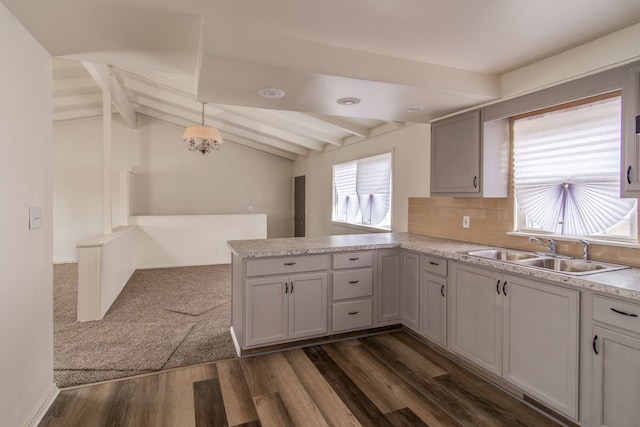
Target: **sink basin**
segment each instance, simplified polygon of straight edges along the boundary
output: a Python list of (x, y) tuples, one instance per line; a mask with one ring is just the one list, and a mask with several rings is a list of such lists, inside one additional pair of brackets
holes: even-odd
[(537, 258), (539, 256), (533, 253), (512, 250), (504, 249), (489, 249), (485, 250), (470, 251), (466, 253), (469, 255), (485, 258), (504, 261), (517, 261)]
[(517, 262), (521, 265), (540, 268), (564, 273), (572, 275), (582, 275), (623, 269), (631, 267), (621, 265), (604, 263), (596, 261), (590, 262), (586, 262), (582, 260), (574, 259), (548, 258), (535, 258), (531, 259), (523, 260)]

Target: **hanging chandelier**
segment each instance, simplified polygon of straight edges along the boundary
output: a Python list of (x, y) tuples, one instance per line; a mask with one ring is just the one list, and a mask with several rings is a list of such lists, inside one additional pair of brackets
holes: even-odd
[(201, 125), (193, 125), (186, 128), (183, 134), (183, 139), (187, 144), (187, 148), (191, 151), (196, 151), (200, 152), (204, 155), (212, 150), (219, 150), (221, 145), (223, 142), (220, 132), (217, 128), (205, 126), (204, 121), (204, 109), (205, 103), (202, 101), (202, 120)]

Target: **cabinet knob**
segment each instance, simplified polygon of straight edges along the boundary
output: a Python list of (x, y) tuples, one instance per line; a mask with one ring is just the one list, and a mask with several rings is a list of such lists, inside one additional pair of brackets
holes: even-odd
[(359, 257), (355, 257), (353, 258), (349, 258), (349, 261), (355, 261), (359, 260)]
[(354, 280), (356, 281), (350, 281), (347, 283), (351, 284), (355, 284), (359, 283), (359, 280)]
[(356, 315), (360, 312), (357, 311), (353, 311), (355, 312), (348, 312), (349, 315)]
[(598, 335), (595, 335), (593, 339), (592, 345), (594, 353), (597, 355), (599, 354), (597, 350), (597, 345)]
[(496, 289), (498, 296), (500, 293), (500, 286), (501, 280), (498, 280), (496, 285)]
[(445, 287), (444, 283), (441, 287), (441, 293), (442, 297), (445, 297), (445, 292), (444, 294)]
[(632, 166), (630, 165), (629, 164), (626, 175), (628, 185), (629, 184), (631, 184), (631, 178), (630, 173), (631, 175)]
[(502, 291), (503, 289), (503, 293), (506, 297), (507, 293), (506, 289), (507, 283), (506, 279), (503, 284)]
[(285, 262), (284, 265), (287, 266), (291, 266), (296, 264), (296, 262)]
[(476, 176), (474, 176), (473, 183), (474, 188), (478, 188), (478, 177)]
[(429, 261), (429, 264), (436, 266), (440, 265), (439, 264), (439, 263), (431, 261)]

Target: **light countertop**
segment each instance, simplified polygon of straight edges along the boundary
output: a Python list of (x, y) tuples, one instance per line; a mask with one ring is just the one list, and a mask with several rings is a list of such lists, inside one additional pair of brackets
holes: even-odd
[(636, 268), (598, 273), (581, 276), (573, 276), (561, 273), (533, 268), (513, 263), (476, 257), (464, 254), (468, 251), (488, 248), (492, 246), (481, 244), (408, 233), (375, 233), (316, 237), (262, 239), (229, 241), (228, 245), (234, 255), (244, 258), (250, 258), (330, 253), (360, 250), (387, 249), (400, 248), (434, 256), (438, 256), (480, 266), (489, 267), (509, 273), (513, 273), (563, 284), (640, 301), (640, 269)]

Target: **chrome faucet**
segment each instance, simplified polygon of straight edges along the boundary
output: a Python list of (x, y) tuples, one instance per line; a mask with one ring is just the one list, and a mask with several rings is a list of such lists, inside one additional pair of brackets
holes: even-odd
[(550, 255), (554, 256), (558, 256), (557, 249), (557, 243), (555, 240), (551, 239), (547, 239), (548, 243), (546, 244), (540, 239), (536, 237), (529, 237), (529, 241), (533, 243), (537, 243), (539, 244), (547, 250), (549, 251)]
[(590, 256), (591, 258), (590, 251), (590, 246), (591, 246), (589, 242), (583, 239), (582, 239), (578, 242), (583, 245), (583, 260), (586, 262), (590, 262)]

